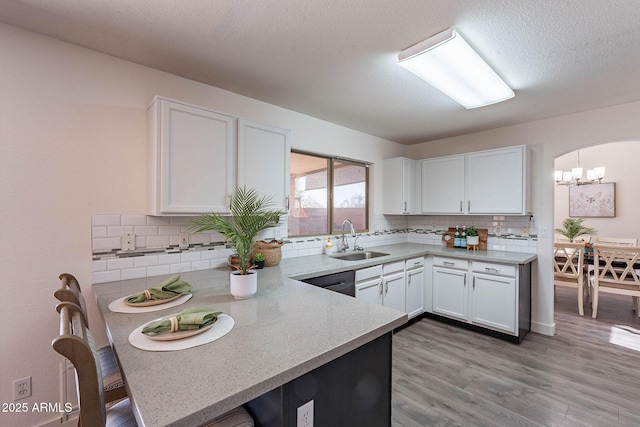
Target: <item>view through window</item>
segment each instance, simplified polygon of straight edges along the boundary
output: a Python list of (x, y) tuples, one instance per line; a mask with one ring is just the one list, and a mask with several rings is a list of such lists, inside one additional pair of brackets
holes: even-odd
[(343, 220), (350, 219), (357, 231), (366, 231), (368, 227), (368, 167), (365, 163), (349, 161), (299, 152), (291, 152), (290, 201), (290, 213), (288, 221), (288, 236), (298, 236), (332, 234), (341, 232)]

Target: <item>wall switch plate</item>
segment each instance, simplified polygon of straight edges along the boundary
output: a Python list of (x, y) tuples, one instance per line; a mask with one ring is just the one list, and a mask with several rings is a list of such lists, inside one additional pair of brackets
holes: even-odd
[(135, 250), (135, 234), (131, 233), (126, 233), (121, 236), (121, 250), (125, 251), (134, 250)]
[(184, 232), (180, 232), (182, 233), (179, 233), (179, 246), (180, 248), (184, 248), (189, 246), (189, 233)]
[(14, 400), (18, 400), (32, 396), (31, 387), (31, 377), (27, 377), (22, 379), (16, 380), (14, 382)]
[(311, 400), (297, 408), (297, 427), (313, 427), (314, 400)]

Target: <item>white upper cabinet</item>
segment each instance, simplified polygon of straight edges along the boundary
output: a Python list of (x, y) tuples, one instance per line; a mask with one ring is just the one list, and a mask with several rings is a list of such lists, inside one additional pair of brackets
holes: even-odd
[(261, 196), (270, 196), (275, 208), (288, 211), (290, 148), (290, 130), (283, 129), (242, 119), (238, 120), (238, 167), (237, 171), (238, 185), (256, 189)]
[(527, 154), (525, 145), (484, 151), (430, 159), (421, 160), (422, 182), (422, 213), (431, 214), (529, 214), (529, 188)]
[(208, 213), (212, 211), (227, 212), (228, 196), (235, 187), (234, 167), (236, 133), (236, 119), (198, 107), (160, 97), (156, 97), (148, 110), (147, 179), (147, 213), (151, 215), (182, 215)]
[(464, 213), (463, 207), (465, 196), (465, 155), (451, 156), (420, 160), (421, 170), (422, 213), (437, 214), (457, 214)]
[(419, 192), (417, 190), (419, 181), (416, 174), (415, 160), (400, 157), (387, 159), (383, 160), (383, 214), (415, 214), (420, 213)]
[(526, 174), (526, 151), (524, 145), (510, 148), (472, 153), (467, 155), (467, 211), (471, 214), (526, 214), (528, 209), (528, 196)]
[(229, 213), (229, 197), (238, 185), (256, 189), (260, 195), (272, 197), (274, 207), (287, 211), (289, 181), (290, 131), (215, 112), (205, 108), (161, 97), (155, 97), (147, 112), (148, 128), (147, 161), (147, 214), (152, 215), (196, 215), (213, 212)]

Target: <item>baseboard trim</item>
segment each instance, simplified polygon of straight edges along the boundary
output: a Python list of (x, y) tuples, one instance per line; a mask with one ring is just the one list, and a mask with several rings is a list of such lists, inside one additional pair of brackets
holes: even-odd
[(532, 321), (531, 324), (531, 331), (534, 332), (549, 336), (555, 336), (556, 326), (555, 322), (551, 324), (546, 324)]

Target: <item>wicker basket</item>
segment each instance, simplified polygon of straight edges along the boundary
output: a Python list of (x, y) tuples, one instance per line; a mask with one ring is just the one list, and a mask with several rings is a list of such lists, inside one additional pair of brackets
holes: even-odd
[(282, 258), (282, 254), (281, 247), (284, 243), (284, 241), (272, 240), (268, 242), (266, 241), (259, 241), (254, 244), (254, 248), (252, 254), (253, 257), (257, 253), (262, 253), (265, 258), (265, 267), (278, 266)]

